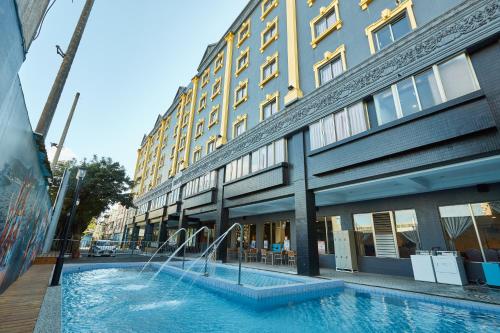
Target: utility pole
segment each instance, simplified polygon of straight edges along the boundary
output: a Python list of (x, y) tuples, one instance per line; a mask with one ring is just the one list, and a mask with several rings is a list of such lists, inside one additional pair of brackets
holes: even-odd
[(94, 0), (86, 0), (86, 2), (66, 52), (62, 54), (63, 60), (48, 97), (42, 113), (38, 122), (35, 132), (41, 134), (45, 139), (49, 129), (59, 101), (73, 62), (75, 56), (78, 48), (94, 2)]
[(80, 94), (78, 91), (75, 96), (73, 104), (69, 114), (62, 134), (59, 142), (57, 146), (57, 149), (52, 162), (52, 167), (55, 167), (58, 162), (60, 155), (62, 149), (65, 141), (66, 136), (74, 114), (75, 109), (79, 99)]

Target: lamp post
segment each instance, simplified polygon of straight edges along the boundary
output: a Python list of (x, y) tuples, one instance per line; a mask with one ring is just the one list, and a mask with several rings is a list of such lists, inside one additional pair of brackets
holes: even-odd
[(76, 176), (77, 182), (76, 187), (72, 204), (71, 212), (68, 216), (68, 220), (64, 227), (63, 236), (63, 240), (58, 258), (57, 259), (51, 283), (51, 286), (58, 286), (61, 274), (64, 261), (64, 256), (66, 249), (67, 243), (67, 239), (70, 233), (71, 228), (75, 215), (77, 207), (79, 203), (79, 195), (81, 188), (82, 183), (86, 173), (85, 169), (79, 168)]

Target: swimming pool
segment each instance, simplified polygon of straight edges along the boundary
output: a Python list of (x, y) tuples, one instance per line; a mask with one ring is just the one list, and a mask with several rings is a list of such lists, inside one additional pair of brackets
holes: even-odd
[[(184, 282), (169, 274), (163, 272), (147, 287), (147, 280), (155, 273), (149, 270), (140, 275), (137, 267), (68, 270), (63, 274), (62, 332), (260, 332), (378, 332), (498, 332), (500, 328), (500, 312), (454, 306), (372, 292), (366, 288), (343, 287), (316, 299), (272, 308), (259, 309), (237, 299), (229, 299), (199, 286), (191, 280)], [(292, 281), (295, 286), (308, 283), (306, 279), (300, 283), (300, 278), (282, 276), (283, 280)]]

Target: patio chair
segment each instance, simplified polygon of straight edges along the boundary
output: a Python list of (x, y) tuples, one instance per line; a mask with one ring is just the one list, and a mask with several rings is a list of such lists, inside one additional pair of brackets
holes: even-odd
[(277, 264), (278, 260), (280, 265), (284, 264), (283, 263), (283, 252), (277, 252), (275, 253), (274, 254), (274, 264)]
[(248, 261), (251, 262), (253, 262), (251, 261), (257, 262), (257, 249), (250, 249), (248, 252)]
[(267, 250), (265, 249), (261, 249), (261, 263), (263, 263), (267, 264)]
[(288, 256), (288, 265), (291, 266), (296, 266), (296, 258), (295, 251), (291, 251), (291, 250), (287, 252)]

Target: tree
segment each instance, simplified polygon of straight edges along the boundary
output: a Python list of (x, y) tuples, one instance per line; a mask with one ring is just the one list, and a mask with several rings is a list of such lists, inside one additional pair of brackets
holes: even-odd
[(50, 190), (52, 197), (55, 198), (64, 170), (68, 169), (70, 173), (69, 185), (64, 200), (63, 208), (58, 228), (60, 235), (67, 218), (67, 215), (71, 209), (72, 202), (76, 185), (76, 175), (79, 168), (85, 168), (87, 172), (82, 184), (79, 199), (79, 205), (73, 223), (71, 232), (72, 238), (76, 242), (72, 242), (72, 255), (74, 258), (80, 256), (79, 250), (80, 240), (83, 233), (87, 228), (90, 222), (115, 203), (120, 203), (127, 207), (132, 206), (132, 196), (130, 192), (132, 182), (126, 174), (124, 167), (117, 162), (113, 162), (110, 158), (99, 158), (95, 155), (91, 161), (84, 160), (79, 163), (75, 160), (58, 163), (53, 169), (53, 183)]

